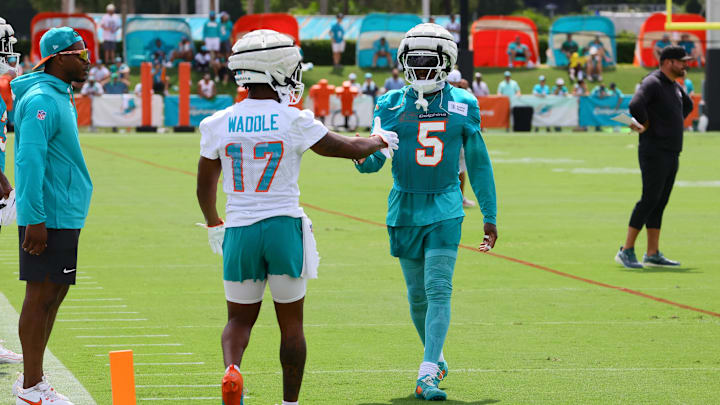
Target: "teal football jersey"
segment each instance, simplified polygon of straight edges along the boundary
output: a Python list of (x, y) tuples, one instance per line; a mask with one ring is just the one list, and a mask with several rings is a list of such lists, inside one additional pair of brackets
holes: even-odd
[[(479, 108), (475, 97), (467, 91), (447, 85), (440, 91), (425, 98), (429, 103), (427, 112), (416, 107), (417, 94), (409, 86), (389, 92), (379, 98), (375, 110), (375, 118), (379, 117), (382, 129), (396, 132), (399, 137), (399, 147), (392, 160), (393, 187), (388, 200), (387, 225), (392, 226), (419, 226), (463, 216), (461, 191), (459, 185), (459, 165), (461, 149), (464, 145), (468, 172), (468, 177), (477, 197), (486, 222), (495, 223), (496, 213), (495, 189), (492, 168), (486, 148), (481, 136)], [(378, 171), (384, 165), (385, 157), (377, 151), (356, 168), (361, 172), (366, 173)]]

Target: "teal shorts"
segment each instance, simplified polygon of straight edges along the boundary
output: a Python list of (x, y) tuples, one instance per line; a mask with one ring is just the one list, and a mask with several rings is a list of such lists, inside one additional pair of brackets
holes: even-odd
[(458, 217), (423, 226), (406, 226), (396, 227), (388, 226), (391, 255), (395, 257), (399, 257), (411, 259), (419, 259), (423, 258), (427, 250), (436, 249), (442, 249), (457, 250), (460, 241), (461, 233), (461, 228), (464, 217)]
[(248, 226), (226, 228), (223, 245), (224, 280), (240, 282), (250, 279), (262, 281), (266, 279), (268, 274), (277, 275), (287, 275), (294, 278), (298, 278), (302, 275), (303, 260), (302, 219), (298, 218), (280, 216), (265, 219)]

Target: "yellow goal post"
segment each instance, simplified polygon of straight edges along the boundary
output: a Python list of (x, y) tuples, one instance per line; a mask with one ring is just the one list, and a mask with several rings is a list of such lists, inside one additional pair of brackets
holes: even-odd
[(720, 22), (672, 22), (672, 0), (666, 0), (666, 14), (667, 20), (665, 26), (665, 30), (680, 30), (678, 31), (687, 30), (720, 30)]

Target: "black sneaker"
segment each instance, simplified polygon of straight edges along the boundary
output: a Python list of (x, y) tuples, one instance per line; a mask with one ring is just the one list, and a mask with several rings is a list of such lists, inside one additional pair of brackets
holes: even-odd
[(638, 262), (633, 248), (623, 250), (622, 245), (615, 257), (615, 261), (622, 265), (626, 268), (643, 268), (642, 264)]
[(650, 267), (678, 267), (682, 264), (680, 262), (671, 260), (664, 257), (662, 253), (658, 251), (655, 255), (648, 256), (647, 254), (644, 255), (643, 260), (643, 264)]

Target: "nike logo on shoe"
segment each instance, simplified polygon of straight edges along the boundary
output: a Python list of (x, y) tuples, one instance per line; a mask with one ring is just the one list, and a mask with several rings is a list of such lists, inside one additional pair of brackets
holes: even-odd
[(63, 271), (64, 274), (68, 274), (76, 271), (76, 269), (75, 268), (71, 269), (64, 268)]
[(43, 403), (42, 399), (36, 402), (32, 401), (19, 397), (17, 398), (31, 405), (42, 405)]

